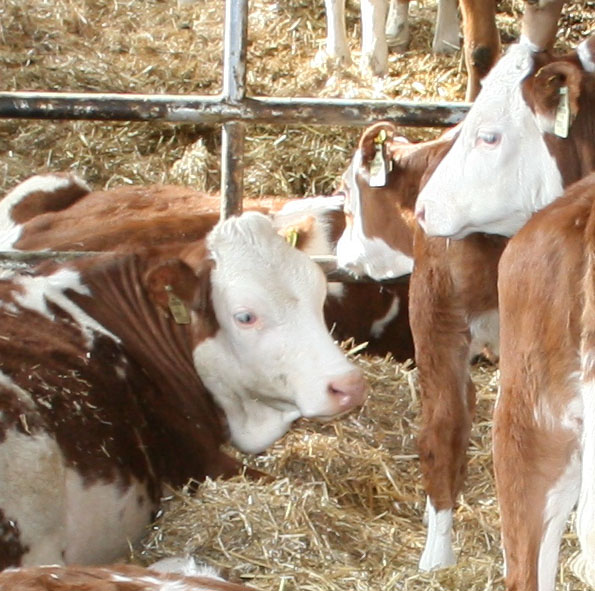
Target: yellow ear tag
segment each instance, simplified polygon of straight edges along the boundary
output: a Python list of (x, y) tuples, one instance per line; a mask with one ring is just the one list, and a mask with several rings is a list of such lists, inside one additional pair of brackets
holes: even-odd
[(382, 187), (386, 185), (386, 181), (387, 173), (390, 169), (390, 164), (387, 160), (384, 148), (384, 144), (387, 138), (386, 131), (382, 128), (374, 140), (375, 148), (375, 153), (370, 165), (370, 172), (369, 185), (372, 187)]
[(190, 324), (190, 314), (185, 304), (173, 291), (172, 286), (168, 285), (165, 288), (168, 293), (168, 306), (176, 324)]
[(299, 236), (299, 231), (295, 228), (291, 228), (286, 232), (285, 237), (286, 241), (293, 247), (295, 248), (297, 244)]
[(563, 138), (567, 138), (570, 125), (571, 114), (570, 109), (568, 91), (568, 87), (564, 86), (559, 89), (560, 99), (555, 115), (554, 134), (559, 137)]

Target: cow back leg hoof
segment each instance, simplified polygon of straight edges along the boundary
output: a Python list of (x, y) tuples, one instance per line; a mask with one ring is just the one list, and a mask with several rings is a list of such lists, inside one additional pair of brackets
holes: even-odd
[(386, 22), (385, 34), (387, 45), (392, 51), (399, 52), (403, 52), (408, 48), (410, 41), (410, 33), (408, 15), (408, 3), (400, 2), (394, 0), (390, 3), (388, 15)]
[(452, 509), (447, 509), (436, 511), (428, 497), (426, 511), (428, 531), (425, 547), (419, 563), (419, 570), (424, 571), (430, 571), (449, 567), (456, 564), (456, 560), (452, 546)]

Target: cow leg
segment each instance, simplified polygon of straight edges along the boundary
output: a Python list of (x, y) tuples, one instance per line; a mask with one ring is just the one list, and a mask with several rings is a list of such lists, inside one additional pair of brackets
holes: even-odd
[(552, 48), (555, 40), (558, 26), (558, 22), (565, 0), (525, 0), (525, 9), (521, 25), (521, 37), (525, 42), (529, 42), (539, 50), (548, 50)]
[(361, 14), (362, 46), (360, 68), (363, 73), (370, 73), (374, 75), (381, 76), (386, 74), (388, 67), (388, 48), (385, 33), (385, 26), (387, 14), (387, 7), (386, 0), (360, 0)]
[(390, 0), (385, 30), (386, 39), (388, 47), (398, 52), (406, 51), (410, 41), (409, 20), (408, 12), (409, 8), (409, 0)]
[(460, 49), (459, 32), (458, 4), (457, 0), (439, 0), (432, 49), (434, 53), (452, 54)]
[(343, 67), (351, 65), (351, 59), (349, 46), (347, 38), (345, 20), (345, 0), (325, 0), (326, 15), (327, 23), (326, 56), (333, 64)]
[(595, 380), (591, 380), (582, 387), (583, 409), (583, 439), (582, 476), (576, 523), (578, 537), (580, 542), (581, 552), (573, 561), (572, 568), (576, 575), (591, 588), (595, 588)]
[(563, 424), (573, 422), (572, 403), (562, 412), (563, 416), (554, 416), (546, 401), (534, 401), (535, 397), (545, 398), (542, 393), (534, 391), (534, 382), (519, 380), (517, 376), (509, 376), (506, 372), (507, 360), (504, 354), (501, 359), (502, 382), (500, 395), (495, 409), (493, 443), (496, 485), (501, 517), (502, 536), (505, 559), (507, 587), (508, 591), (554, 591), (560, 541), (569, 515), (576, 502), (580, 485), (580, 459), (578, 435), (575, 431), (565, 428)]
[(423, 483), (428, 497), (428, 531), (426, 544), (418, 566), (422, 571), (451, 566), (456, 562), (452, 546), (452, 514), (456, 499), (464, 481), (466, 470), (466, 454), (475, 404), (475, 390), (469, 376), (470, 331), (464, 315), (452, 293), (446, 290), (438, 269), (432, 269), (426, 274), (419, 266), (414, 269), (410, 286), (410, 322), (414, 339), (419, 376), (422, 408), (421, 428), (418, 442)]
[(480, 80), (487, 74), (499, 57), (501, 48), (499, 34), (496, 24), (496, 0), (460, 0), (462, 14), (465, 60), (468, 77), (466, 100), (471, 102), (476, 97), (480, 89)]

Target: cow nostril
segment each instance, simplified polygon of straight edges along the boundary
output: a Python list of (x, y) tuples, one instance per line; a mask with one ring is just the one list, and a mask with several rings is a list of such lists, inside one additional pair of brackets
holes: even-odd
[(419, 209), (416, 214), (416, 217), (419, 223), (421, 223), (425, 222), (425, 207), (423, 207)]
[(365, 401), (367, 394), (367, 384), (362, 374), (358, 369), (343, 376), (338, 377), (330, 381), (327, 387), (328, 394), (337, 399), (338, 403), (343, 407), (348, 408), (361, 404)]

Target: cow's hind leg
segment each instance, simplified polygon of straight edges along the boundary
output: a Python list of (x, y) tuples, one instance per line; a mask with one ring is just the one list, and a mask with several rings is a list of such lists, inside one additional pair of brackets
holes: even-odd
[[(501, 361), (503, 370), (501, 392), (494, 415), (494, 466), (501, 521), (506, 570), (507, 588), (511, 591), (554, 591), (560, 542), (567, 519), (577, 500), (580, 483), (580, 456), (578, 432), (580, 405), (576, 400), (570, 402), (566, 409), (554, 411), (546, 402), (544, 394), (529, 387), (517, 376), (508, 376), (505, 371), (507, 361), (504, 356)], [(542, 398), (536, 404), (532, 394)]]
[(460, 34), (459, 29), (458, 6), (457, 0), (439, 0), (432, 49), (434, 53), (451, 54), (459, 50), (460, 46), (459, 38)]
[(583, 440), (583, 455), (581, 487), (576, 522), (577, 532), (582, 552), (572, 561), (572, 569), (579, 578), (592, 588), (595, 588), (595, 380), (591, 380), (582, 387), (584, 415)]
[(480, 81), (489, 71), (498, 59), (500, 55), (500, 38), (496, 23), (496, 0), (460, 0), (462, 14), (465, 60), (468, 77), (466, 93), (466, 101), (473, 101), (480, 89)]
[(385, 75), (388, 69), (388, 48), (385, 33), (385, 27), (387, 12), (387, 7), (386, 0), (360, 0), (361, 16), (362, 46), (360, 68), (363, 73), (369, 73), (380, 76)]
[(406, 51), (410, 41), (409, 18), (408, 12), (409, 10), (409, 0), (390, 0), (385, 30), (387, 44), (392, 49), (398, 52)]

